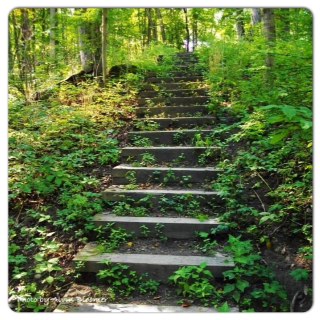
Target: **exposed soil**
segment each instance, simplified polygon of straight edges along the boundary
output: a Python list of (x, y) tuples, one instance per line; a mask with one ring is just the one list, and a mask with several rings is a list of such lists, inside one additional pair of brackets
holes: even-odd
[(139, 253), (146, 254), (172, 255), (185, 256), (185, 255), (202, 256), (214, 256), (217, 251), (221, 252), (223, 247), (220, 245), (211, 252), (202, 252), (199, 247), (201, 246), (201, 242), (198, 240), (172, 240), (174, 239), (163, 240), (152, 238), (146, 239), (136, 239), (121, 246), (117, 251), (121, 253), (130, 253), (135, 254)]

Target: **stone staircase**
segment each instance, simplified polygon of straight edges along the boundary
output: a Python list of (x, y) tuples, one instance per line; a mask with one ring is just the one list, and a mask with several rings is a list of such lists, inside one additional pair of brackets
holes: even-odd
[[(103, 198), (110, 203), (117, 203), (130, 198), (133, 203), (137, 203), (147, 197), (148, 201), (147, 207), (150, 212), (148, 216), (139, 217), (131, 216), (117, 216), (110, 211), (94, 216), (94, 223), (98, 226), (104, 226), (111, 223), (116, 227), (120, 227), (135, 233), (138, 238), (142, 236), (141, 226), (147, 227), (151, 235), (155, 235), (157, 226), (161, 225), (163, 234), (170, 241), (187, 241), (196, 237), (196, 232), (209, 230), (218, 225), (217, 212), (223, 210), (223, 202), (218, 192), (204, 188), (204, 184), (216, 178), (219, 170), (199, 162), (199, 158), (209, 154), (211, 164), (219, 158), (219, 147), (196, 147), (193, 142), (196, 133), (205, 138), (213, 131), (215, 118), (208, 113), (207, 105), (209, 98), (203, 84), (203, 77), (196, 69), (197, 59), (192, 53), (177, 54), (175, 68), (168, 77), (158, 77), (152, 73), (145, 80), (144, 90), (141, 92), (136, 110), (137, 117), (133, 124), (133, 131), (128, 133), (128, 146), (122, 149), (121, 159), (122, 163), (112, 170), (113, 185), (103, 192)], [(164, 254), (151, 252), (99, 253), (95, 243), (88, 243), (74, 258), (75, 262), (83, 262), (82, 272), (97, 272), (104, 268), (102, 261), (107, 260), (128, 265), (139, 273), (147, 272), (151, 278), (166, 282), (172, 273), (182, 266), (197, 265), (206, 262), (208, 268), (217, 278), (222, 276), (223, 272), (233, 267), (232, 259), (222, 252), (218, 252), (213, 256), (207, 256), (197, 253), (191, 248), (187, 253), (181, 254), (173, 250), (170, 254)], [(164, 198), (169, 201), (180, 198), (188, 202), (195, 201), (210, 217), (204, 221), (180, 213), (170, 212), (165, 214), (161, 213)], [(138, 187), (131, 190), (126, 187), (132, 182), (129, 176), (131, 172)], [(136, 146), (134, 142), (139, 140), (148, 142), (148, 146)], [(168, 175), (176, 177), (168, 184), (163, 183)], [(146, 165), (145, 157), (146, 153), (151, 161)], [(146, 130), (151, 123), (155, 128)], [(180, 183), (183, 179), (187, 180), (186, 184)]]

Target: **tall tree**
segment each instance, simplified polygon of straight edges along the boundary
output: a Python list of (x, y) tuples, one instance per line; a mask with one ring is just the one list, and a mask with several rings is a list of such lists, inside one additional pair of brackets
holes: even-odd
[(251, 11), (251, 16), (252, 24), (255, 25), (256, 25), (261, 22), (261, 9), (259, 8), (252, 8)]
[(236, 14), (236, 28), (239, 41), (240, 40), (244, 39), (245, 37), (244, 18), (243, 20), (243, 9), (237, 9)]
[(102, 37), (102, 59), (101, 57), (102, 63), (102, 69), (103, 81), (104, 85), (106, 84), (107, 64), (107, 38), (108, 30), (107, 32), (108, 16), (108, 9), (104, 8), (102, 10), (102, 33), (101, 31)]
[(158, 22), (160, 26), (160, 30), (162, 42), (165, 43), (166, 41), (165, 27), (164, 26), (163, 19), (160, 8), (156, 8), (157, 18)]
[(189, 25), (188, 14), (188, 10), (187, 8), (183, 8), (184, 13), (185, 17), (185, 21), (186, 37), (186, 49), (188, 53), (190, 49), (190, 34)]
[(56, 25), (56, 8), (50, 8), (50, 56), (53, 61), (55, 60), (55, 59), (56, 51), (55, 53), (56, 47), (56, 41), (55, 37)]
[(88, 9), (77, 9), (80, 13), (80, 19), (82, 17), (78, 28), (79, 32), (79, 37), (80, 57), (81, 63), (83, 70), (87, 73), (91, 73), (95, 76), (102, 75), (101, 52), (101, 36), (100, 32), (101, 20), (93, 19), (89, 20), (84, 18), (85, 14), (86, 14)]
[(274, 80), (274, 74), (275, 62), (274, 53), (273, 53), (276, 43), (276, 27), (275, 23), (274, 10), (270, 8), (263, 8), (262, 12), (263, 14), (264, 32), (268, 48), (268, 52), (267, 53), (265, 62), (267, 67), (266, 76), (267, 83), (271, 86), (273, 86)]

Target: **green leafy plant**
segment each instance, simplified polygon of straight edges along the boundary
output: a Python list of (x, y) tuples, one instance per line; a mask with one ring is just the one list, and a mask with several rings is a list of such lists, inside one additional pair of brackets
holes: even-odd
[(169, 281), (174, 284), (177, 288), (177, 293), (182, 296), (194, 299), (198, 299), (204, 301), (208, 301), (218, 295), (214, 285), (212, 284), (213, 276), (211, 272), (206, 268), (206, 263), (203, 263), (199, 266), (188, 266), (180, 268), (176, 271), (169, 277)]

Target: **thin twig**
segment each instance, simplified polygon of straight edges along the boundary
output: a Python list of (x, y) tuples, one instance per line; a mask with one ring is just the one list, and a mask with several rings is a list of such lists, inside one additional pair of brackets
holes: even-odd
[(271, 187), (270, 186), (266, 181), (259, 173), (259, 172), (256, 171), (256, 173), (262, 181), (263, 181), (270, 191), (273, 191)]
[(251, 190), (255, 193), (255, 194), (259, 200), (263, 209), (264, 213), (266, 210), (265, 206), (260, 197), (254, 189)]

